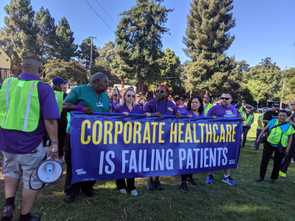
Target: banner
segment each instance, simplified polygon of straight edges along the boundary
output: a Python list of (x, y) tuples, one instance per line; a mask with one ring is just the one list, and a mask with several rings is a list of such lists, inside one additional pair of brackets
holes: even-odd
[(229, 168), (236, 168), (238, 164), (240, 151), (242, 127), (240, 118), (177, 118), (174, 116), (152, 117), (148, 117), (141, 115), (102, 114), (88, 115), (80, 113), (72, 113), (71, 120), (71, 139), (72, 161), (72, 183), (91, 180), (111, 180), (123, 178), (155, 176), (172, 176), (190, 173), (199, 173)]

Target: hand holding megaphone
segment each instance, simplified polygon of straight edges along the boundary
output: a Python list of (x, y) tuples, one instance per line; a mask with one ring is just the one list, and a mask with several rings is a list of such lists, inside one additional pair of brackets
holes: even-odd
[(58, 143), (56, 142), (51, 142), (51, 144), (48, 148), (47, 160), (48, 159), (53, 160), (57, 160), (58, 158)]

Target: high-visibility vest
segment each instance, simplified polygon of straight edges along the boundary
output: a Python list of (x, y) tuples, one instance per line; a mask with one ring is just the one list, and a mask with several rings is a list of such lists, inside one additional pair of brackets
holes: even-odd
[(63, 100), (64, 96), (64, 92), (58, 91), (54, 91), (56, 100), (58, 105), (59, 113), (63, 112), (62, 111)]
[[(274, 128), (269, 128), (270, 133), (268, 136), (267, 141), (274, 146), (281, 146), (285, 148), (288, 147), (288, 143), (289, 135), (294, 134), (294, 130), (292, 126), (293, 125), (288, 124), (286, 125)], [(279, 122), (277, 119), (274, 125), (275, 126), (279, 124)]]
[(31, 81), (20, 80), (17, 78), (9, 78), (4, 81), (1, 89), (0, 90), (0, 127), (4, 129), (11, 130), (21, 131), (26, 132), (32, 132), (36, 130), (38, 126), (40, 118), (40, 105), (38, 93), (38, 85), (39, 81), (35, 80)]
[(209, 113), (207, 112), (214, 106), (210, 103), (208, 103), (204, 109), (204, 114), (205, 116)]

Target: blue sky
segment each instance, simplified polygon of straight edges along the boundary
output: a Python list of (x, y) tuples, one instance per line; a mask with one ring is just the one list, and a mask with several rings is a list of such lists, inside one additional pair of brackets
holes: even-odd
[[(251, 65), (255, 65), (263, 58), (269, 56), (282, 68), (291, 67), (295, 67), (295, 0), (235, 0), (234, 5), (234, 15), (236, 19), (236, 26), (231, 32), (235, 35), (236, 39), (231, 47), (227, 52), (229, 55), (234, 56), (239, 60), (245, 60)], [(77, 43), (88, 36), (96, 36), (95, 42), (97, 46), (103, 46), (103, 44), (115, 38), (114, 33), (122, 11), (126, 10), (135, 4), (135, 0), (32, 0), (33, 9), (36, 10), (42, 6), (48, 8), (56, 21), (63, 16), (67, 17), (74, 32)], [(186, 17), (189, 12), (191, 0), (165, 0), (164, 4), (169, 8), (175, 9), (170, 13), (167, 25), (170, 31), (163, 38), (163, 44), (164, 48), (172, 48), (184, 63), (187, 58), (183, 51), (184, 46), (183, 41), (186, 25)], [(5, 12), (3, 8), (10, 0), (0, 0), (0, 26), (3, 26)], [(88, 1), (99, 16), (97, 16), (89, 6), (87, 2)]]

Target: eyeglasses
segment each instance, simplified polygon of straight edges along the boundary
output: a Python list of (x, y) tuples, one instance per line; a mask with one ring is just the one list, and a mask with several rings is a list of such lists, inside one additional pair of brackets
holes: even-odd
[(129, 98), (131, 97), (134, 98), (135, 98), (135, 95), (127, 94), (129, 95), (125, 95)]
[(292, 103), (289, 105), (294, 106), (295, 104), (295, 103)]
[(224, 100), (230, 100), (230, 98), (222, 97), (219, 99)]

